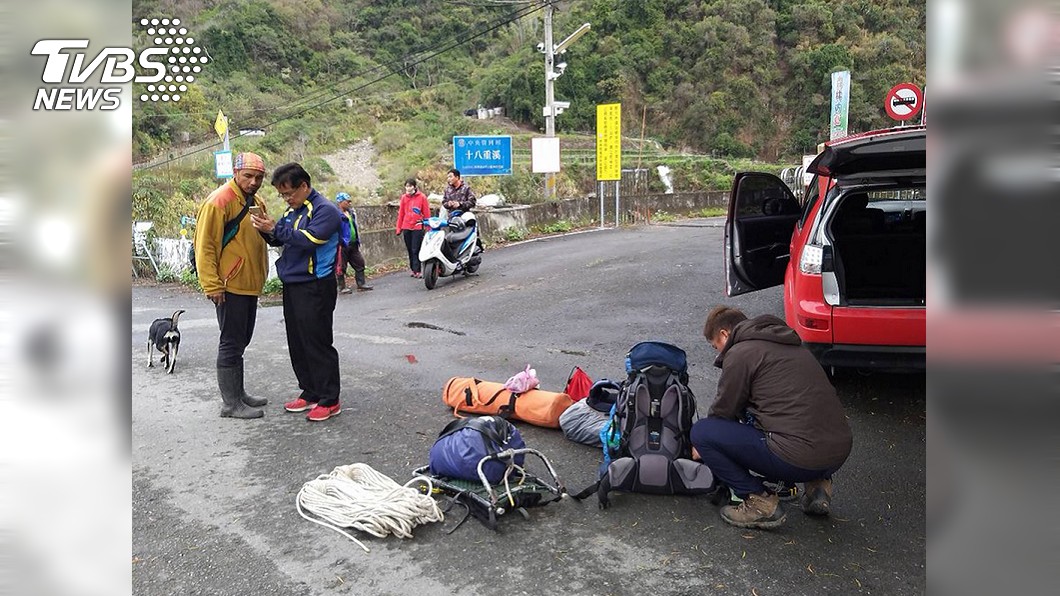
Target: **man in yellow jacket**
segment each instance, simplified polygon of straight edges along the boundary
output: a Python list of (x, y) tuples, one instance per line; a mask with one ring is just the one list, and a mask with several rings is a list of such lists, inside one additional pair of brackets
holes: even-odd
[(267, 399), (249, 396), (244, 389), (244, 352), (252, 337), (256, 319), (257, 302), (265, 283), (268, 270), (267, 247), (263, 237), (251, 224), (251, 206), (265, 214), (265, 204), (254, 196), (264, 181), (265, 167), (261, 157), (253, 153), (239, 153), (234, 160), (234, 177), (211, 193), (201, 206), (197, 216), (195, 240), (195, 258), (200, 284), (206, 296), (215, 304), (220, 333), (217, 361), (217, 377), (223, 403), (220, 416), (244, 419), (261, 418)]

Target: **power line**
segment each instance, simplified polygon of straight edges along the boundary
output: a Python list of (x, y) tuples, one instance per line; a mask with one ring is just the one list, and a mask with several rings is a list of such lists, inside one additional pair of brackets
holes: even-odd
[[(328, 98), (263, 125), (253, 126), (248, 125), (248, 128), (265, 129), (278, 123), (298, 117), (313, 109), (320, 107), (342, 97), (364, 89), (401, 71), (394, 66), (400, 64), (404, 69), (421, 63), (463, 45), (536, 12), (553, 3), (556, 0), (538, 0), (528, 6), (518, 9), (508, 18), (500, 21), (480, 31), (425, 55), (431, 48), (419, 51), (368, 70), (364, 74), (376, 71), (384, 67), (392, 69), (384, 75), (348, 90), (342, 91)], [(148, 165), (144, 165), (134, 169), (147, 170), (160, 167), (221, 145), (222, 141), (217, 141), (160, 162)], [(333, 88), (344, 82), (363, 75), (357, 74), (328, 86)], [(423, 56), (410, 61), (409, 57)], [(314, 96), (319, 97), (324, 93), (318, 92)], [(237, 138), (244, 135), (236, 135)]]
[(442, 0), (444, 3), (452, 5), (465, 6), (480, 8), (495, 8), (520, 4), (529, 4), (534, 0), (497, 0), (481, 2), (472, 2), (460, 0)]
[[(459, 39), (459, 35), (448, 39), (388, 62), (377, 65), (362, 71), (357, 72), (326, 85), (320, 89), (299, 99), (293, 103), (286, 106), (253, 109), (242, 112), (244, 114), (248, 112), (266, 112), (283, 110), (304, 105), (325, 95), (342, 84), (385, 68), (393, 68), (397, 65), (408, 67), (406, 60), (424, 52), (430, 51), (454, 39)], [(140, 118), (155, 118), (204, 114), (210, 114), (214, 112), (200, 113), (185, 113), (173, 114), (167, 113), (145, 114)], [(488, 32), (515, 21), (533, 11), (505, 20), (504, 17), (484, 32)], [(524, 4), (541, 3), (540, 9), (554, 0), (511, 0), (511, 4)], [(501, 7), (503, 3), (499, 2), (493, 7)]]
[[(518, 0), (531, 5), (515, 11), (511, 17), (507, 18), (503, 17), (485, 29), (464, 39), (460, 40), (459, 35), (449, 38), (457, 40), (449, 46), (433, 54), (417, 60), (408, 61), (416, 56), (433, 50), (450, 40), (447, 40), (361, 72), (326, 86), (319, 91), (309, 95), (300, 102), (303, 105), (320, 97), (343, 83), (385, 68), (393, 69), (387, 76), (401, 71), (397, 68), (406, 68), (417, 64), (493, 31), (535, 12), (554, 2), (556, 0)], [(532, 4), (539, 4), (535, 9)], [(341, 95), (349, 92), (340, 92)], [(332, 100), (338, 98), (332, 96)]]

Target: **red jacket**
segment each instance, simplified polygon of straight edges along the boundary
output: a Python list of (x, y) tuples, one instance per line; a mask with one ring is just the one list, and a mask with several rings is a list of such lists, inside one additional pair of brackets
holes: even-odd
[[(396, 233), (400, 234), (404, 230), (418, 230), (422, 229), (422, 219), (430, 217), (431, 213), (427, 198), (422, 192), (417, 190), (414, 195), (403, 194), (400, 199), (400, 203), (396, 226)], [(412, 211), (416, 207), (420, 208), (421, 213), (417, 214)]]

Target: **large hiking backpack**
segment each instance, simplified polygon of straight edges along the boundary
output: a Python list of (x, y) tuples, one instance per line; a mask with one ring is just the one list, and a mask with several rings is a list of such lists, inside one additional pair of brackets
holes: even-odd
[(604, 453), (604, 462), (599, 483), (575, 496), (583, 498), (596, 489), (601, 509), (609, 505), (608, 493), (612, 490), (658, 494), (703, 494), (713, 491), (713, 475), (705, 465), (691, 460), (690, 430), (696, 413), (696, 400), (688, 385), (686, 353), (679, 348), (663, 342), (649, 341), (633, 345), (626, 357), (627, 378), (623, 384), (609, 423), (601, 433)]
[[(488, 456), (510, 449), (522, 449), (526, 446), (517, 428), (506, 420), (498, 416), (482, 416), (453, 420), (443, 429), (429, 453), (429, 470), (432, 474), (476, 482), (480, 480), (478, 473), (479, 462)], [(496, 483), (502, 480), (508, 465), (499, 459), (483, 463), (483, 473), (489, 482)], [(522, 466), (524, 455), (515, 455), (514, 464)]]

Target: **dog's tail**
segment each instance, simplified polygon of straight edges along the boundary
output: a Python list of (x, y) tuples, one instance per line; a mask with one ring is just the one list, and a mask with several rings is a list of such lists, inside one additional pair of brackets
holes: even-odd
[(178, 324), (179, 316), (186, 310), (180, 309), (173, 313), (172, 318), (172, 322), (171, 329), (176, 329)]

